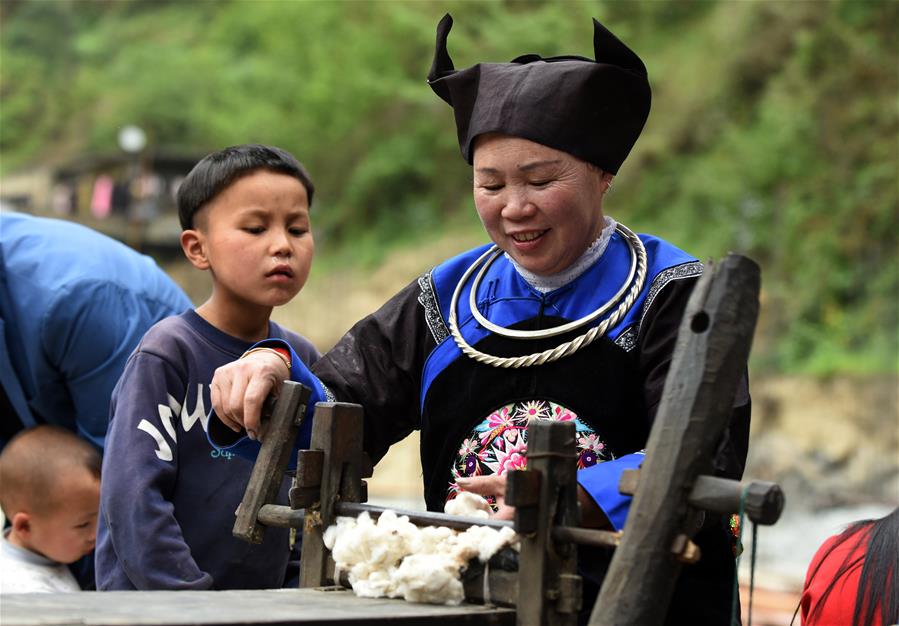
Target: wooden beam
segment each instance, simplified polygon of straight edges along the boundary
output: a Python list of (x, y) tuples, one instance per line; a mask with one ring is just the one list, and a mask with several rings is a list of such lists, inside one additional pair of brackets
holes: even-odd
[(757, 317), (760, 274), (758, 266), (745, 256), (729, 255), (721, 263), (707, 267), (690, 297), (681, 325), (661, 401), (649, 439), (639, 487), (632, 503), (621, 543), (614, 555), (589, 621), (593, 626), (651, 626), (663, 622), (682, 564), (671, 551), (675, 540), (682, 535), (689, 536), (696, 516), (686, 500), (689, 490), (698, 475), (711, 472), (713, 455), (729, 420), (738, 383), (744, 373)]

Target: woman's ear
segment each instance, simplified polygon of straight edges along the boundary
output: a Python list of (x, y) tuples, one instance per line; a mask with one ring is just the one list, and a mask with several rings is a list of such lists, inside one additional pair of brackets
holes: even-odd
[(207, 256), (206, 249), (205, 235), (201, 230), (195, 229), (189, 229), (182, 232), (180, 238), (181, 247), (186, 257), (195, 268), (202, 270), (207, 270), (210, 266)]
[(612, 186), (614, 175), (607, 172), (603, 171), (601, 177), (601, 185), (602, 193), (605, 194), (609, 192)]

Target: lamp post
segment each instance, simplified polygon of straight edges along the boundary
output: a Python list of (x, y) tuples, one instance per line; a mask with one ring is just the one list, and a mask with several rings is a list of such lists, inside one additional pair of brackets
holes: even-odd
[(146, 135), (142, 128), (133, 124), (127, 124), (120, 129), (118, 135), (118, 145), (129, 157), (128, 169), (126, 177), (127, 187), (129, 191), (128, 198), (128, 205), (126, 213), (126, 244), (137, 250), (141, 250), (143, 237), (143, 224), (138, 220), (135, 212), (133, 188), (140, 173), (140, 155), (146, 145)]

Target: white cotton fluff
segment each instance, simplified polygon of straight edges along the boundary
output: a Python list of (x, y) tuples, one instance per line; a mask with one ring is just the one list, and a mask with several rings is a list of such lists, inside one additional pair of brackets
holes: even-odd
[(452, 515), (488, 519), (491, 512), (490, 504), (482, 496), (470, 492), (462, 491), (457, 494), (455, 498), (447, 502), (444, 508), (446, 513)]
[(456, 605), (464, 599), (464, 590), (460, 578), (460, 568), (456, 559), (450, 554), (412, 554), (405, 557), (395, 574), (397, 586), (406, 601), (424, 603)]
[(452, 605), (461, 603), (464, 597), (461, 575), (470, 559), (475, 557), (484, 562), (504, 546), (513, 544), (517, 537), (511, 527), (505, 527), (498, 531), (485, 526), (474, 526), (461, 533), (445, 527), (417, 527), (405, 516), (398, 516), (391, 511), (385, 511), (375, 524), (366, 511), (357, 518), (338, 518), (337, 524), (326, 529), (323, 542), (331, 552), (338, 572), (347, 570), (349, 581), (356, 595), (364, 597), (402, 597), (409, 601)]

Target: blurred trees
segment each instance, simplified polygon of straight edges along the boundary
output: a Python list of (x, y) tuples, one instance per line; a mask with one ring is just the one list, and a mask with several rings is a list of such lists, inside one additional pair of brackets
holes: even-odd
[(474, 226), (469, 169), (459, 156), (451, 110), (424, 83), (433, 53), (435, 24), (446, 10), (457, 20), (448, 47), (458, 68), (483, 60), (505, 61), (526, 52), (592, 55), (591, 16), (604, 21), (646, 60), (655, 96), (650, 120), (607, 202), (608, 212), (637, 229), (656, 233), (703, 258), (735, 250), (749, 254), (763, 265), (765, 312), (755, 366), (812, 373), (897, 371), (899, 296), (897, 169), (899, 69), (899, 2), (856, 0), (726, 2), (677, 0), (662, 2), (319, 2), (244, 0), (210, 2), (142, 1), (3, 1), (0, 22), (0, 163), (5, 171), (75, 158), (87, 151), (115, 151), (117, 130), (127, 123), (139, 123), (157, 146), (207, 152), (234, 143), (263, 142), (285, 146), (307, 164), (317, 184), (316, 229), (334, 246), (352, 241), (354, 250), (381, 249), (409, 237), (421, 238), (455, 220)]

